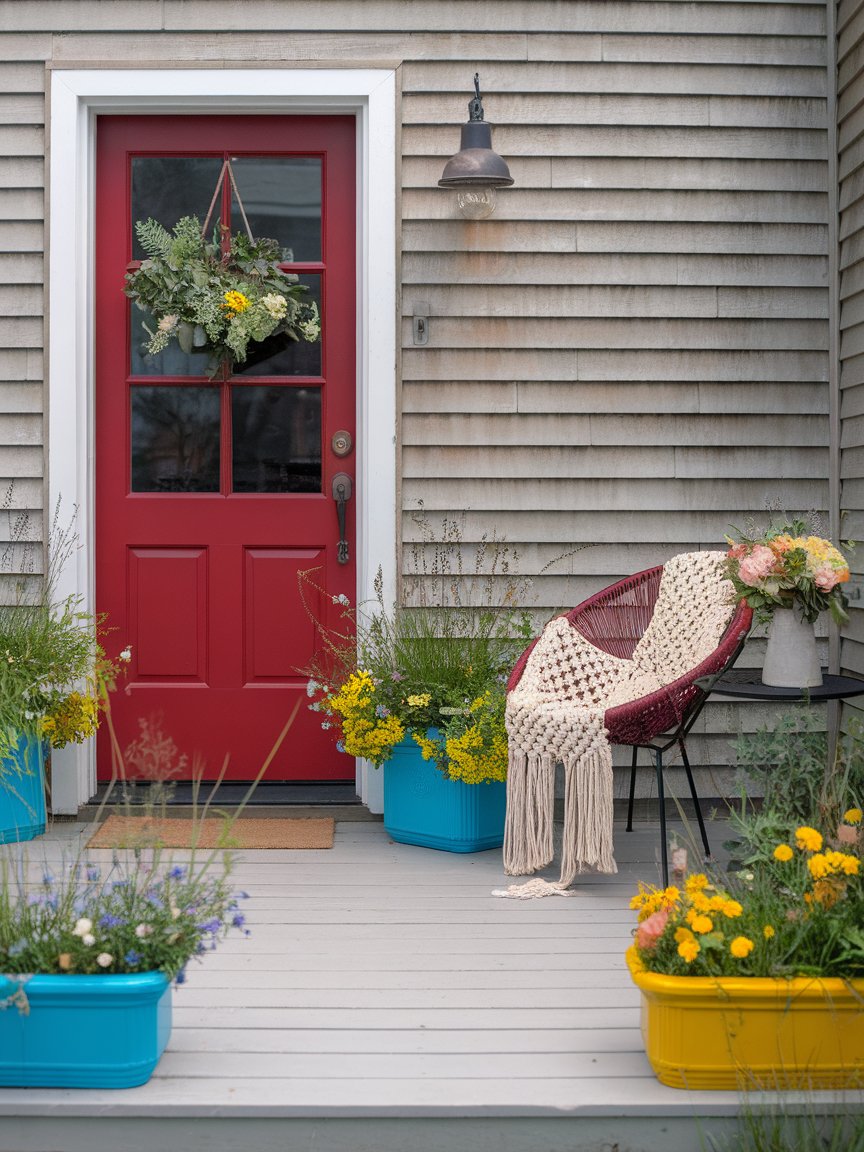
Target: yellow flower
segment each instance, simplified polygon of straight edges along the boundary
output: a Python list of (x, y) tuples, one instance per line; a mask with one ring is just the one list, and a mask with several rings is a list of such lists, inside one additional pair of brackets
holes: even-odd
[(796, 843), (799, 849), (814, 852), (819, 852), (823, 844), (823, 837), (819, 832), (808, 826), (802, 826), (797, 829), (795, 835)]
[(789, 845), (784, 843), (777, 846), (774, 850), (773, 855), (775, 859), (781, 862), (786, 862), (793, 858), (794, 853), (792, 849)]
[(412, 732), (412, 737), (414, 741), (420, 748), (424, 760), (428, 761), (432, 761), (436, 760), (439, 754), (439, 750), (435, 742), (418, 732)]
[(99, 726), (99, 703), (97, 697), (73, 691), (57, 705), (51, 714), (41, 720), (41, 732), (50, 742), (53, 747), (63, 747), (72, 742), (79, 743), (93, 735)]
[(763, 929), (763, 935), (766, 940), (771, 938), (775, 936), (775, 928), (771, 925), (765, 925)]
[(693, 962), (698, 954), (701, 950), (699, 943), (692, 939), (681, 941), (678, 946), (677, 952), (688, 964)]
[(633, 972), (641, 972), (645, 970), (645, 965), (635, 945), (631, 945), (626, 951), (626, 957), (628, 965)]
[(229, 290), (224, 295), (225, 304), (222, 306), (237, 314), (242, 313), (250, 307), (250, 301), (243, 293), (233, 290)]
[(705, 874), (697, 873), (687, 877), (685, 885), (688, 896), (694, 893), (702, 890), (709, 886), (708, 878)]
[(856, 825), (862, 822), (862, 810), (859, 808), (850, 808), (844, 813), (842, 818), (844, 823)]
[(701, 914), (695, 916), (691, 922), (691, 926), (694, 932), (701, 934), (710, 933), (713, 929), (713, 922), (710, 917)]
[(808, 861), (808, 868), (812, 876), (817, 879), (821, 878), (829, 874), (832, 870), (828, 859), (825, 854), (816, 852), (812, 855)]
[(743, 911), (742, 905), (738, 901), (731, 899), (726, 900), (722, 909), (723, 914), (728, 918), (735, 918), (741, 916)]
[(858, 875), (860, 868), (860, 861), (856, 856), (841, 854), (842, 858), (840, 865), (840, 870), (847, 875)]
[(709, 898), (702, 891), (696, 891), (689, 895), (691, 907), (694, 911), (706, 913), (713, 910), (717, 910), (713, 905), (719, 898), (722, 903), (722, 898), (715, 897)]
[(672, 904), (678, 902), (680, 895), (680, 889), (674, 886), (667, 886), (663, 893), (665, 903)]
[(744, 958), (748, 956), (754, 947), (753, 941), (743, 936), (737, 936), (730, 944), (730, 951), (733, 956), (737, 958)]
[(414, 707), (425, 707), (429, 705), (431, 700), (431, 696), (428, 692), (423, 694), (419, 694), (409, 695), (407, 698), (408, 705)]
[(690, 930), (680, 925), (675, 931), (674, 936), (675, 941), (680, 944), (686, 940), (694, 940), (693, 934)]

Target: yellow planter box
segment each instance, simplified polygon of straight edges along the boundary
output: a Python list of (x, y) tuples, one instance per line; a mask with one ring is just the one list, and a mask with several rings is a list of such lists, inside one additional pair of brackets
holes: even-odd
[(647, 1056), (658, 1079), (670, 1087), (696, 1089), (832, 1089), (864, 1087), (864, 980), (847, 981), (837, 978), (679, 977), (643, 971), (631, 948), (627, 958), (633, 980), (642, 991), (641, 1026)]

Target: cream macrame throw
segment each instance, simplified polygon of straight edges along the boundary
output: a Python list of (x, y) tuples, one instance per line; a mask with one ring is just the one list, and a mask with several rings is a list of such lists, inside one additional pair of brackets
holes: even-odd
[(495, 894), (513, 896), (533, 896), (562, 892), (585, 867), (613, 874), (618, 870), (613, 856), (613, 779), (611, 750), (603, 722), (607, 709), (639, 699), (671, 683), (704, 661), (717, 647), (735, 609), (734, 590), (721, 571), (725, 552), (679, 554), (664, 565), (656, 604), (650, 622), (630, 659), (621, 659), (593, 646), (562, 616), (548, 623), (528, 660), (520, 680), (508, 697), (506, 718), (509, 746), (504, 862), (506, 874), (525, 875), (547, 866), (553, 859), (553, 824), (556, 763), (563, 763), (565, 776), (564, 823), (560, 880), (555, 884), (537, 879)]

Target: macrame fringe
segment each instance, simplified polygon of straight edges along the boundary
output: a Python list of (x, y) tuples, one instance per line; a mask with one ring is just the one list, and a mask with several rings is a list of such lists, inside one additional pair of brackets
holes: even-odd
[(580, 757), (572, 756), (565, 763), (565, 802), (561, 873), (559, 884), (566, 888), (572, 883), (578, 873), (589, 867), (604, 873), (617, 873), (617, 868), (612, 851), (614, 810), (612, 760), (609, 744)]
[(507, 798), (503, 851), (505, 873), (509, 875), (526, 875), (545, 867), (553, 860), (555, 761), (551, 754), (531, 755), (511, 748), (508, 757)]
[(563, 888), (557, 883), (538, 878), (534, 878), (522, 884), (514, 884), (502, 889), (495, 889), (490, 893), (494, 897), (498, 897), (514, 899), (531, 899), (549, 896), (559, 896), (570, 897), (578, 894), (575, 890)]

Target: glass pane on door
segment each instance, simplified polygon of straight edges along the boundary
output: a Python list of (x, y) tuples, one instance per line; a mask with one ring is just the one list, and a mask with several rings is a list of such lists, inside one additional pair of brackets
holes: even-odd
[(175, 386), (136, 386), (131, 389), (131, 490), (135, 492), (218, 492), (220, 487), (220, 391), (219, 387)]
[[(243, 157), (231, 158), (237, 186), (253, 236), (274, 238), (283, 248), (283, 260), (287, 263), (319, 262), (322, 258), (321, 225), (322, 193), (322, 164), (319, 157)], [(236, 199), (232, 197), (232, 232), (245, 230)]]
[(158, 324), (157, 318), (139, 307), (135, 301), (129, 301), (130, 315), (130, 375), (155, 377), (172, 376), (208, 376), (213, 368), (213, 362), (208, 352), (202, 349), (187, 354), (183, 352), (176, 338), (171, 339), (165, 349), (153, 356), (146, 351), (146, 346), (150, 339), (150, 332), (155, 332)]
[(233, 491), (241, 492), (321, 492), (321, 388), (306, 388), (267, 386), (233, 386), (232, 393)]
[[(170, 231), (182, 216), (197, 216), (203, 225), (223, 163), (222, 158), (169, 156), (165, 157), (139, 156), (132, 158), (131, 220), (133, 225), (132, 258), (138, 261), (146, 256), (134, 233), (134, 222), (152, 217)], [(214, 222), (218, 224), (221, 204), (217, 201), (214, 211)]]

